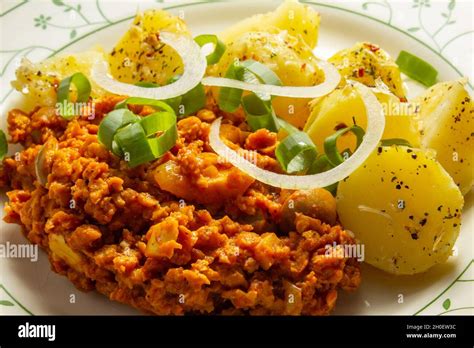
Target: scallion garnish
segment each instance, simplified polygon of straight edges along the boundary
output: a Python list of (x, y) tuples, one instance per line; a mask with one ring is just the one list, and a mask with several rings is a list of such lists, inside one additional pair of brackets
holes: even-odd
[(8, 144), (5, 133), (1, 130), (0, 131), (0, 161), (2, 161), (7, 153), (8, 151)]
[[(234, 88), (221, 87), (219, 91), (218, 101), (218, 105), (221, 110), (228, 112), (233, 112), (240, 106), (243, 90)], [(240, 61), (236, 60), (229, 66), (226, 72), (225, 77), (230, 79), (239, 80), (239, 81), (243, 80), (244, 72), (240, 64)]]
[[(305, 172), (318, 172), (324, 168), (332, 168), (343, 162), (344, 158), (337, 150), (336, 142), (339, 136), (351, 130), (357, 137), (357, 147), (359, 146), (365, 133), (363, 129), (355, 125), (351, 127), (340, 130), (325, 140), (325, 155), (318, 158), (318, 150), (308, 135), (285, 121), (276, 117), (271, 102), (271, 95), (252, 92), (242, 98), (243, 91), (236, 88), (222, 87), (219, 94), (219, 106), (223, 111), (233, 112), (242, 104), (246, 117), (247, 123), (253, 131), (263, 128), (276, 132), (282, 127), (288, 134), (278, 145), (275, 151), (276, 158), (286, 173)], [(224, 77), (256, 84), (262, 83), (266, 84), (281, 85), (281, 81), (273, 71), (261, 63), (251, 60), (242, 62), (236, 61), (230, 65)], [(350, 156), (350, 151), (343, 155)]]
[(309, 168), (317, 156), (317, 152), (316, 147), (306, 133), (301, 131), (297, 131), (290, 134), (279, 143), (275, 151), (275, 155), (283, 169), (288, 173), (301, 172)]
[(114, 139), (124, 155), (124, 159), (128, 164), (132, 168), (138, 165), (151, 161), (156, 158), (153, 152), (147, 137), (142, 126), (138, 123), (132, 123), (120, 129), (114, 136)]
[(436, 83), (438, 72), (434, 67), (422, 59), (408, 52), (402, 50), (397, 58), (396, 63), (399, 67), (401, 71), (411, 78), (419, 82), (428, 87), (429, 87)]
[[(112, 111), (104, 118), (99, 126), (98, 138), (102, 144), (116, 155), (125, 159), (130, 167), (134, 167), (160, 157), (174, 146), (177, 139), (176, 115), (169, 105), (163, 102), (144, 98), (128, 98), (121, 108)], [(141, 118), (125, 108), (126, 104), (133, 104), (148, 105), (162, 110)]]
[(307, 134), (282, 119), (278, 118), (278, 123), (279, 129), (284, 129), (288, 134), (278, 145), (275, 151), (276, 157), (283, 169), (288, 173), (303, 172), (308, 170), (318, 156), (318, 152), (316, 146)]
[(143, 81), (138, 81), (140, 82), (135, 83), (136, 86), (148, 88), (153, 88), (160, 87), (160, 85), (156, 83)]
[(182, 96), (181, 97), (181, 101), (180, 106), (177, 113), (180, 116), (187, 116), (195, 113), (201, 109), (206, 105), (206, 96), (205, 92), (204, 87), (200, 82), (199, 84)]
[[(174, 146), (178, 137), (176, 122), (176, 115), (165, 112), (159, 112), (147, 116), (140, 121), (141, 126), (142, 126), (147, 137), (148, 137), (149, 143), (155, 158), (159, 158)], [(159, 132), (161, 133), (157, 136), (154, 136)]]
[(111, 150), (117, 155), (121, 154), (115, 152), (118, 151), (117, 147), (114, 152), (113, 147), (114, 137), (117, 131), (121, 128), (131, 123), (137, 122), (139, 119), (139, 117), (127, 109), (117, 109), (108, 113), (106, 117), (102, 120), (99, 126), (98, 133), (98, 138), (101, 143), (107, 148)]
[[(204, 107), (206, 103), (206, 97), (205, 90), (202, 84), (200, 83), (185, 94), (177, 97), (164, 100), (174, 111), (178, 116), (188, 116), (196, 112)], [(147, 82), (139, 82), (134, 85), (142, 87), (151, 88), (155, 88), (160, 86), (155, 83)], [(180, 75), (176, 75), (169, 79), (168, 84), (175, 82), (182, 76)], [(125, 106), (125, 101), (123, 101), (115, 106), (117, 108), (121, 108)], [(127, 102), (129, 104), (133, 103)]]
[(262, 128), (265, 128), (273, 132), (277, 132), (279, 128), (279, 124), (274, 111), (271, 105), (271, 101), (265, 101), (260, 98), (254, 93), (250, 93), (250, 94), (242, 98), (242, 104), (246, 117), (247, 122), (252, 131), (255, 131)]
[[(252, 60), (246, 60), (241, 63), (241, 66), (246, 70), (250, 72), (257, 77), (260, 81), (260, 83), (271, 85), (275, 85), (280, 86), (282, 85), (281, 81), (277, 75), (269, 68), (263, 64), (259, 62)], [(248, 80), (244, 82), (249, 82)]]
[[(195, 113), (201, 109), (206, 105), (206, 96), (204, 86), (200, 83), (183, 95), (181, 96), (166, 100), (166, 101), (174, 110), (177, 115), (182, 117), (184, 116), (188, 116)], [(172, 83), (176, 81), (180, 78), (180, 75), (176, 75), (168, 81)]]
[(341, 129), (325, 139), (324, 144), (324, 150), (328, 160), (331, 165), (335, 167), (342, 163), (345, 159), (337, 149), (337, 141), (340, 136), (348, 132), (352, 132), (357, 138), (357, 143), (356, 148), (359, 147), (362, 142), (365, 132), (362, 128), (356, 125), (352, 125), (354, 126), (343, 128)]
[(119, 109), (126, 108), (128, 104), (129, 105), (135, 105), (150, 106), (156, 109), (162, 109), (160, 110), (171, 112), (169, 113), (174, 113), (174, 111), (171, 107), (171, 106), (166, 103), (162, 101), (148, 98), (136, 97), (130, 97), (116, 104), (115, 109)]
[[(68, 103), (72, 102), (70, 94), (70, 89), (72, 83), (76, 87), (76, 98), (75, 102), (80, 102), (84, 103), (88, 101), (90, 96), (91, 90), (91, 85), (89, 81), (85, 75), (79, 72), (72, 75), (62, 80), (59, 85), (57, 92), (57, 102), (61, 104), (64, 103)], [(67, 119), (69, 119), (75, 116), (74, 112), (69, 110), (71, 108), (61, 108), (61, 116)]]
[(333, 168), (326, 155), (322, 154), (314, 160), (307, 172), (307, 174), (314, 174), (323, 172)]
[(396, 145), (403, 146), (412, 147), (412, 146), (407, 140), (399, 138), (392, 138), (390, 139), (382, 139), (380, 142), (381, 146), (389, 146)]
[(208, 44), (212, 44), (214, 48), (212, 52), (207, 55), (206, 58), (208, 65), (216, 64), (220, 59), (224, 53), (226, 48), (224, 43), (218, 39), (216, 35), (207, 34), (203, 34), (198, 36), (194, 38), (195, 42), (201, 47), (202, 47)]
[[(256, 84), (261, 83), (269, 85), (281, 85), (281, 81), (274, 72), (263, 64), (253, 60), (248, 60), (241, 62), (237, 59), (229, 67), (225, 75), (226, 78), (242, 81), (249, 83)], [(240, 106), (243, 90), (235, 88), (222, 87), (219, 92), (218, 104), (220, 109), (229, 112), (233, 112)], [(270, 100), (272, 96), (262, 93), (255, 94), (263, 100)]]

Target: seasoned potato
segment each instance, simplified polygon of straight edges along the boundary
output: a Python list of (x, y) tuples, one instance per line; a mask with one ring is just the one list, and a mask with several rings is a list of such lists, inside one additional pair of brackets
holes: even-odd
[(310, 7), (302, 4), (295, 0), (287, 0), (274, 11), (264, 14), (255, 15), (241, 21), (227, 29), (219, 35), (224, 42), (229, 43), (241, 37), (243, 34), (254, 31), (272, 31), (276, 28), (281, 31), (286, 30), (290, 35), (300, 37), (310, 48), (314, 48), (317, 43), (320, 20), (320, 15)]
[(155, 82), (161, 84), (165, 84), (172, 76), (182, 73), (182, 62), (179, 56), (171, 47), (165, 46), (159, 41), (159, 32), (162, 30), (181, 34), (190, 35), (184, 22), (179, 18), (161, 10), (149, 10), (136, 16), (131, 27), (120, 40), (109, 55), (109, 60), (111, 72), (114, 77), (122, 82), (133, 83), (140, 81)]
[[(308, 45), (285, 32), (278, 32), (276, 29), (273, 33), (267, 32), (251, 32), (243, 34), (241, 37), (228, 44), (226, 51), (219, 62), (211, 72), (213, 75), (224, 76), (230, 64), (237, 58), (241, 60), (253, 59), (264, 64), (275, 72), (281, 80), (284, 86), (308, 86), (321, 83), (324, 79), (324, 74), (319, 68)], [(300, 99), (281, 97), (277, 97), (273, 101), (273, 105), (277, 114), (299, 128), (303, 126), (309, 114), (308, 99)]]
[(365, 261), (374, 266), (388, 272), (396, 274), (413, 274), (425, 271), (434, 265), (445, 261), (449, 256), (460, 230), (463, 196), (450, 176), (429, 152), (399, 146), (379, 147), (360, 167), (347, 178), (339, 183), (337, 195), (337, 210), (342, 225), (353, 232), (358, 240), (365, 246)]
[(430, 148), (435, 150), (437, 159), (453, 178), (463, 194), (469, 193), (474, 181), (474, 118), (473, 103), (469, 94), (464, 87), (464, 81), (450, 81), (436, 84), (417, 99), (420, 104), (419, 118), (421, 127), (421, 144), (423, 148)]
[(399, 98), (406, 99), (406, 93), (404, 89), (399, 69), (394, 60), (389, 55), (389, 54), (378, 46), (367, 42), (361, 42), (350, 48), (342, 50), (333, 55), (328, 61), (335, 65), (343, 77), (349, 79), (356, 80), (370, 87), (376, 86), (376, 81), (379, 77), (385, 85), (389, 87), (390, 91)]
[[(20, 66), (16, 71), (16, 80), (12, 81), (12, 86), (17, 90), (23, 93), (34, 105), (51, 106), (56, 103), (56, 88), (61, 80), (77, 72), (81, 72), (87, 76), (90, 76), (90, 70), (96, 60), (104, 60), (104, 54), (100, 51), (93, 50), (74, 54), (55, 56), (38, 63), (33, 63), (24, 57)], [(92, 95), (97, 96), (104, 92), (89, 79), (92, 83)]]
[[(100, 50), (93, 50), (80, 53), (59, 56), (50, 58), (38, 63), (33, 63), (26, 59), (23, 60), (21, 65), (16, 72), (16, 80), (12, 82), (13, 87), (27, 96), (29, 100), (37, 105), (52, 106), (56, 101), (56, 88), (61, 80), (77, 72), (81, 72), (89, 77), (91, 69), (95, 61), (107, 59), (109, 60), (112, 75), (120, 81), (131, 83), (142, 81), (164, 83), (171, 77), (182, 72), (181, 60), (175, 51), (169, 47), (162, 47), (158, 36), (160, 29), (178, 33), (189, 34), (184, 22), (178, 18), (160, 10), (150, 10), (138, 15), (130, 28), (112, 51), (108, 57)], [(92, 79), (88, 79), (92, 82), (92, 96), (97, 97), (105, 92), (95, 84)]]
[[(223, 76), (232, 62), (237, 58), (241, 60), (254, 59), (266, 65), (275, 72), (286, 86), (309, 86), (321, 83), (325, 78), (313, 57), (312, 49), (316, 46), (320, 19), (319, 13), (295, 0), (287, 0), (273, 12), (257, 15), (244, 20), (231, 27), (218, 36), (226, 43), (227, 48), (217, 67), (209, 72), (214, 75)], [(309, 114), (308, 99), (277, 97), (273, 101), (273, 106), (277, 115), (296, 126), (302, 128)], [(217, 89), (213, 89), (215, 97)]]
[[(304, 128), (322, 153), (324, 150), (323, 144), (325, 139), (339, 129), (344, 127), (353, 125), (354, 121), (360, 126), (365, 129), (367, 124), (365, 106), (356, 89), (348, 84), (315, 101), (312, 105), (311, 115)], [(416, 120), (414, 116), (415, 107), (411, 104), (406, 103), (402, 103), (392, 94), (377, 90), (373, 90), (384, 110), (386, 118), (386, 125), (382, 139), (398, 138), (402, 138), (410, 142), (411, 145), (418, 147), (420, 143)], [(348, 148), (354, 151), (356, 144), (356, 137), (351, 133), (347, 133), (338, 139), (338, 148), (341, 152)]]

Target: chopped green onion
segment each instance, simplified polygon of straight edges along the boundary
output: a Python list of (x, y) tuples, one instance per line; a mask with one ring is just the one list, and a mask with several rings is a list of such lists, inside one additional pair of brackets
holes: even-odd
[(316, 158), (311, 165), (308, 170), (306, 174), (310, 175), (311, 174), (315, 174), (323, 172), (333, 168), (326, 155), (322, 153), (322, 155)]
[[(72, 102), (70, 96), (70, 89), (72, 83), (75, 86), (77, 94), (76, 102), (82, 102), (84, 103), (88, 101), (90, 96), (91, 90), (91, 85), (89, 81), (85, 75), (81, 73), (76, 73), (62, 80), (59, 85), (57, 92), (57, 102), (61, 104), (64, 103), (68, 103)], [(73, 108), (61, 108), (61, 116), (65, 118), (65, 119), (69, 119), (75, 116)]]
[[(248, 70), (244, 70), (243, 79), (245, 82), (253, 84), (261, 84), (261, 80), (258, 77)], [(266, 102), (270, 102), (272, 97), (271, 95), (267, 93), (257, 92), (249, 92), (256, 94), (262, 101)]]
[(160, 85), (156, 83), (143, 81), (138, 81), (140, 82), (135, 83), (135, 86), (143, 87), (148, 88), (153, 88), (160, 87)]
[(419, 82), (428, 87), (429, 87), (436, 83), (438, 72), (434, 67), (422, 59), (406, 51), (402, 50), (397, 58), (396, 63), (399, 67), (401, 71), (411, 78)]
[[(114, 151), (113, 145), (114, 137), (117, 131), (121, 128), (131, 123), (137, 122), (140, 118), (127, 109), (119, 109), (109, 112), (107, 115), (102, 121), (99, 126), (98, 133), (98, 138), (101, 143), (108, 149), (113, 151), (117, 155), (119, 154)], [(117, 150), (117, 147), (114, 149)]]
[[(164, 112), (156, 112), (145, 117), (140, 120), (140, 123), (144, 130), (146, 136), (150, 136), (160, 131), (165, 130), (171, 126), (176, 122), (176, 117), (170, 113)], [(171, 119), (173, 123), (170, 124), (169, 121)]]
[(8, 151), (8, 144), (5, 133), (4, 134), (3, 130), (0, 130), (0, 161), (2, 161), (6, 155)]
[(124, 155), (122, 150), (115, 140), (113, 140), (112, 145), (111, 151), (117, 156), (121, 158), (123, 158), (123, 154)]
[(412, 147), (412, 146), (407, 140), (399, 138), (393, 138), (389, 139), (382, 139), (380, 143), (381, 143), (381, 146), (389, 146), (396, 145), (403, 146)]
[(182, 114), (181, 110), (178, 110), (178, 115), (183, 116), (187, 116), (195, 113), (201, 109), (206, 105), (206, 96), (204, 87), (200, 82), (199, 84), (182, 96), (181, 104), (184, 112)]
[(120, 129), (115, 135), (114, 139), (124, 154), (124, 157), (130, 167), (134, 167), (140, 164), (154, 160), (155, 156), (149, 143), (143, 128), (139, 123), (132, 123)]
[[(174, 146), (177, 138), (176, 115), (166, 112), (157, 112), (142, 119), (138, 122), (129, 124), (121, 129), (115, 134), (114, 139), (124, 155), (124, 157), (130, 167), (134, 167), (141, 164), (151, 161), (160, 157)], [(157, 137), (154, 135), (160, 131), (164, 132)]]
[(253, 132), (261, 128), (265, 128), (273, 132), (278, 132), (279, 124), (273, 109), (270, 101), (267, 102), (258, 97), (255, 93), (252, 93), (242, 98), (242, 104), (246, 117), (247, 122)]
[[(263, 64), (253, 60), (248, 60), (241, 62), (237, 60), (234, 63), (230, 65), (225, 75), (226, 78), (228, 78), (255, 84), (260, 83), (274, 85), (281, 85), (281, 81), (274, 72)], [(243, 90), (235, 88), (222, 87), (219, 93), (218, 104), (220, 109), (229, 112), (233, 112), (240, 106)], [(263, 100), (271, 100), (271, 96), (263, 93), (255, 94)]]
[[(223, 87), (219, 89), (218, 105), (221, 110), (228, 112), (233, 112), (240, 106), (243, 90), (234, 88)], [(239, 61), (235, 60), (229, 67), (226, 72), (225, 77), (228, 78), (238, 80), (243, 80), (244, 70), (241, 66)]]
[[(159, 111), (142, 118), (134, 114), (129, 110), (124, 108), (111, 111), (102, 121), (99, 126), (98, 137), (100, 142), (108, 149), (118, 156), (125, 159), (130, 167), (134, 167), (160, 157), (175, 145), (178, 136), (176, 124), (176, 116), (171, 108), (166, 104), (161, 102), (153, 103), (152, 100), (139, 100), (140, 104), (144, 103), (159, 108), (165, 109), (165, 111)], [(131, 104), (139, 101), (132, 100)], [(164, 108), (162, 104), (167, 105)], [(158, 132), (162, 133), (156, 136)]]
[(356, 125), (352, 125), (354, 126), (343, 128), (341, 129), (325, 139), (324, 143), (324, 147), (325, 153), (331, 165), (335, 167), (342, 163), (345, 159), (341, 155), (337, 149), (337, 141), (340, 136), (348, 132), (352, 132), (357, 138), (357, 143), (356, 147), (359, 147), (362, 142), (363, 138), (365, 134), (364, 130), (360, 127)]
[[(278, 76), (269, 68), (265, 65), (259, 62), (252, 60), (245, 60), (240, 65), (253, 74), (259, 79), (261, 83), (265, 84), (281, 86), (282, 83)], [(248, 80), (244, 82), (249, 82)]]
[(204, 34), (198, 36), (194, 38), (195, 42), (201, 47), (202, 47), (208, 44), (212, 44), (214, 48), (212, 52), (206, 56), (208, 65), (216, 64), (220, 59), (224, 53), (226, 48), (224, 43), (215, 35)]
[[(188, 116), (195, 113), (201, 109), (206, 105), (206, 96), (204, 86), (200, 83), (183, 95), (178, 97), (165, 100), (174, 110), (178, 116)], [(180, 75), (176, 75), (168, 81), (172, 83), (176, 81), (180, 78)]]
[[(324, 172), (333, 168), (334, 168), (329, 161), (326, 155), (324, 154), (323, 154), (317, 158), (311, 165), (306, 174), (307, 175), (315, 174)], [(334, 196), (336, 195), (338, 184), (338, 182), (335, 183), (330, 185), (323, 188), (330, 192)]]
[[(140, 122), (148, 139), (155, 158), (159, 158), (160, 157), (174, 146), (178, 137), (176, 122), (176, 117), (174, 114), (159, 112), (150, 115), (142, 119)], [(154, 136), (157, 132), (162, 132), (158, 137)]]
[(148, 98), (134, 97), (130, 97), (116, 104), (115, 109), (119, 109), (126, 108), (128, 104), (133, 105), (137, 105), (150, 106), (156, 109), (160, 109), (164, 111), (167, 111), (174, 114), (174, 110), (166, 103), (162, 101), (157, 100)]
[(295, 132), (301, 132), (299, 129), (286, 121), (280, 118), (279, 117), (278, 121), (280, 128), (285, 130), (288, 134), (291, 134)]
[(280, 142), (275, 151), (276, 157), (283, 169), (288, 173), (300, 172), (308, 169), (313, 162), (317, 155), (316, 147), (306, 133), (301, 131), (293, 132)]
[[(280, 86), (282, 85), (281, 81), (277, 75), (270, 69), (263, 64), (253, 60), (247, 60), (240, 63), (244, 69), (243, 81), (248, 83), (259, 84), (259, 83), (271, 85), (276, 85)], [(266, 93), (256, 92), (255, 94), (260, 98), (265, 101), (271, 101), (272, 96)]]
[(324, 187), (324, 189), (328, 191), (334, 196), (336, 196), (337, 193), (338, 183), (337, 181), (336, 183), (334, 183), (328, 186)]

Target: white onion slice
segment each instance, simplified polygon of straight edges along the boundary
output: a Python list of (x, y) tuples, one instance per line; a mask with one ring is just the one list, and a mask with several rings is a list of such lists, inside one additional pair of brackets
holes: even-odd
[(281, 96), (297, 98), (315, 98), (323, 96), (329, 93), (337, 87), (340, 81), (340, 75), (337, 69), (331, 64), (325, 61), (319, 60), (318, 64), (325, 74), (325, 79), (323, 83), (315, 86), (279, 86), (263, 84), (254, 84), (227, 78), (215, 77), (205, 77), (202, 81), (202, 85), (210, 86), (236, 88), (257, 93), (264, 93), (276, 96)]
[(196, 86), (204, 76), (207, 66), (206, 56), (202, 53), (201, 48), (192, 38), (185, 35), (179, 35), (168, 32), (160, 32), (160, 40), (174, 49), (180, 56), (183, 62), (184, 70), (180, 79), (173, 83), (161, 87), (151, 88), (141, 87), (130, 84), (117, 81), (108, 73), (108, 65), (106, 61), (96, 62), (92, 70), (92, 78), (99, 86), (112, 93), (132, 97), (142, 97), (160, 100), (177, 97), (184, 94)]
[(210, 145), (215, 152), (225, 160), (229, 162), (247, 174), (261, 182), (276, 187), (291, 189), (298, 189), (302, 190), (318, 187), (325, 187), (342, 180), (348, 176), (360, 166), (374, 150), (378, 145), (383, 133), (385, 125), (385, 119), (382, 107), (375, 96), (369, 88), (357, 82), (353, 81), (354, 86), (356, 87), (362, 98), (366, 108), (367, 118), (367, 130), (362, 142), (357, 151), (339, 166), (322, 173), (310, 175), (298, 176), (279, 174), (262, 169), (248, 161), (224, 144), (220, 138), (219, 133), (221, 122), (221, 118), (216, 119), (211, 126), (210, 136), (209, 134)]

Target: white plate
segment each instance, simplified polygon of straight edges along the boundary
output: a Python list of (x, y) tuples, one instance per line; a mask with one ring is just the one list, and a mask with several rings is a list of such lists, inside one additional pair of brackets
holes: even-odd
[[(68, 19), (63, 11), (68, 7), (45, 3), (41, 7), (19, 1), (6, 1), (0, 11), (7, 13), (1, 20), (2, 38), (0, 50), (2, 61), (2, 88), (0, 99), (4, 99), (1, 110), (2, 116), (19, 101), (17, 92), (11, 93), (7, 82), (12, 79), (16, 58), (26, 55), (33, 58), (43, 58), (50, 54), (61, 52), (78, 52), (99, 44), (109, 49), (126, 30), (137, 7), (137, 2), (120, 2), (114, 1), (86, 2), (80, 10), (69, 10), (75, 15)], [(473, 246), (474, 219), (473, 196), (472, 191), (466, 198), (462, 229), (456, 247), (456, 255), (452, 256), (446, 264), (440, 265), (421, 275), (397, 277), (379, 271), (367, 265), (363, 265), (363, 281), (359, 290), (351, 294), (340, 292), (335, 314), (474, 314), (474, 279)], [(361, 2), (341, 3), (337, 5), (319, 4), (312, 5), (322, 14), (322, 23), (316, 55), (326, 57), (359, 41), (366, 40), (379, 44), (395, 58), (401, 49), (405, 49), (427, 60), (439, 70), (441, 80), (450, 80), (458, 78), (463, 74), (440, 53), (440, 42), (419, 39), (411, 35), (423, 29), (414, 30), (421, 25), (406, 22), (410, 16), (403, 6), (380, 1), (381, 5), (371, 14), (374, 18), (368, 16), (372, 7)], [(81, 293), (67, 279), (52, 272), (45, 253), (40, 251), (38, 263), (23, 259), (5, 258), (0, 260), (0, 314), (138, 314), (135, 310), (113, 302), (96, 293)], [(252, 14), (269, 11), (279, 4), (274, 1), (234, 1), (225, 3), (163, 4), (163, 8), (172, 7), (171, 12), (182, 15), (195, 35), (203, 33), (216, 33), (235, 22)], [(27, 243), (17, 225), (7, 224), (1, 221), (0, 243)], [(26, 44), (22, 48), (10, 49), (6, 47), (7, 37), (13, 37), (12, 25), (20, 21), (31, 23), (31, 31), (25, 31), (15, 39)], [(441, 53), (451, 57), (459, 57), (451, 48), (460, 44), (452, 40)], [(424, 89), (418, 84), (407, 81), (411, 97)], [(472, 58), (472, 44), (461, 53), (461, 58)], [(155, 2), (143, 2), (141, 9), (160, 5)], [(464, 74), (471, 77), (473, 71), (468, 71), (469, 63), (465, 67)], [(393, 23), (398, 19), (401, 24), (402, 30)], [(1, 127), (5, 130), (5, 116), (1, 120)], [(411, 20), (419, 20), (415, 12)], [(44, 21), (46, 29), (41, 29)], [(412, 28), (408, 33), (404, 28)], [(46, 42), (42, 47), (38, 42)], [(5, 200), (2, 195), (2, 207)]]

